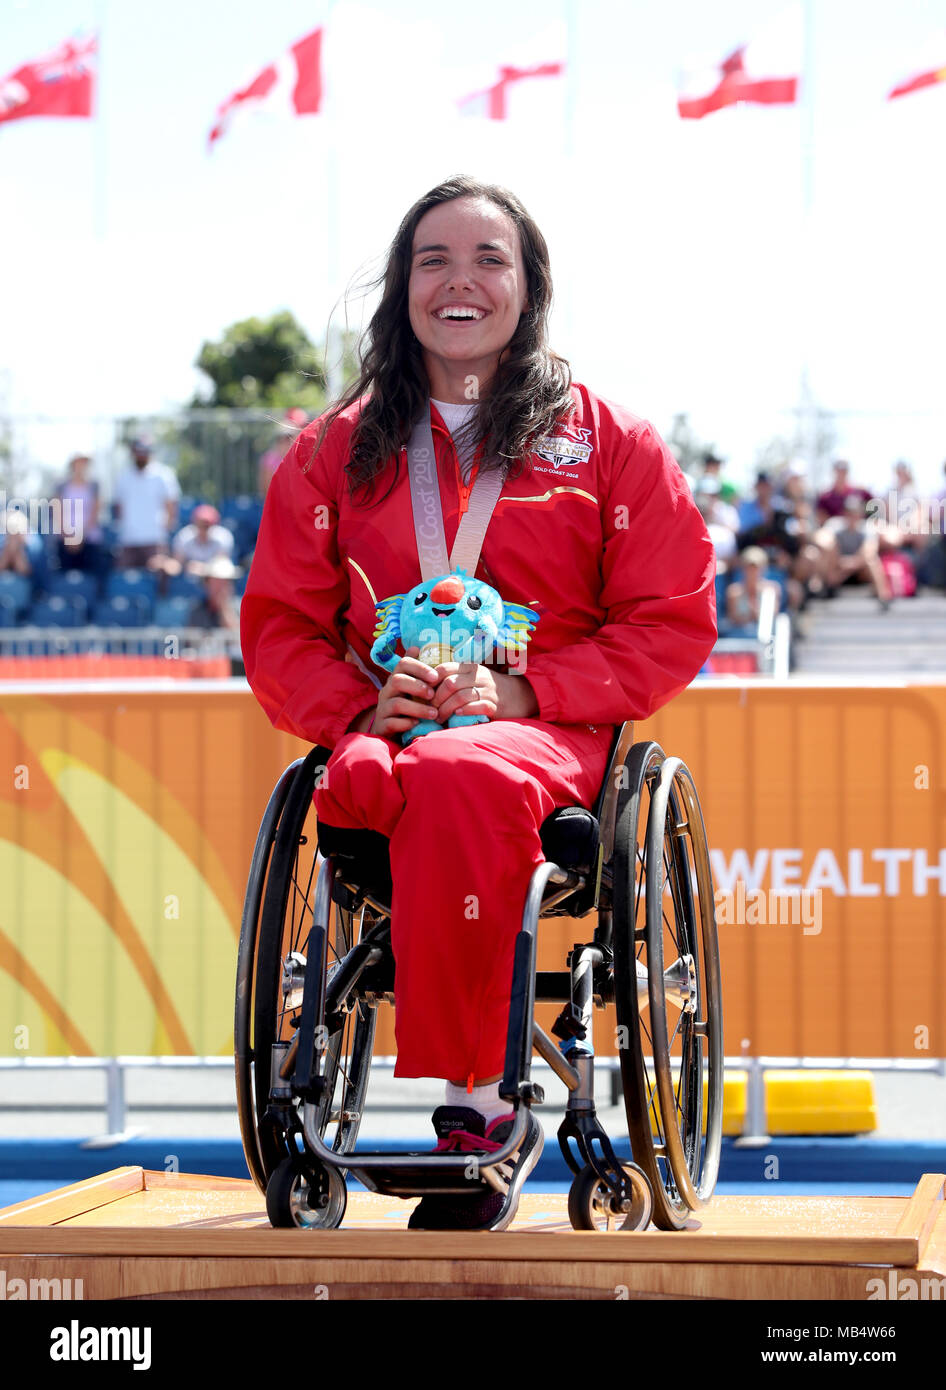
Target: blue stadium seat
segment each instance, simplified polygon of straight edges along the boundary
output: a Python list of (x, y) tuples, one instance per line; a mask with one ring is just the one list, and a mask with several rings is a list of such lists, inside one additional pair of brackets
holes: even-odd
[(200, 499), (194, 497), (189, 495), (182, 495), (179, 500), (178, 507), (178, 529), (190, 523), (192, 514), (195, 509), (200, 503)]
[(28, 608), (31, 600), (33, 586), (31, 577), (10, 571), (1, 571), (0, 576), (0, 596), (12, 603), (17, 613), (22, 613)]
[(254, 531), (258, 530), (263, 508), (263, 499), (259, 497), (245, 494), (230, 496), (224, 499), (220, 509), (222, 513), (236, 515), (253, 527)]
[(148, 602), (149, 608), (156, 595), (157, 589), (157, 576), (153, 571), (142, 569), (115, 570), (106, 580), (105, 597), (109, 599), (120, 596), (129, 598), (144, 597)]
[(107, 626), (136, 627), (149, 625), (151, 616), (151, 603), (142, 595), (135, 596), (118, 595), (98, 604), (94, 611), (93, 620), (96, 625)]
[(29, 621), (36, 626), (64, 628), (83, 626), (87, 620), (87, 606), (85, 600), (79, 595), (69, 597), (55, 596), (36, 602), (29, 615)]
[(167, 592), (169, 597), (184, 597), (198, 600), (203, 597), (204, 590), (201, 580), (194, 575), (183, 573), (182, 574), (169, 577), (167, 584)]
[(15, 604), (9, 596), (0, 594), (0, 629), (5, 629), (14, 628), (18, 625), (17, 616), (17, 609)]
[(155, 625), (167, 629), (179, 628), (186, 625), (189, 614), (194, 602), (193, 597), (183, 596), (178, 596), (157, 600), (154, 607), (153, 621)]
[(238, 598), (242, 598), (245, 591), (248, 578), (248, 570), (244, 570), (233, 582), (233, 587), (234, 595)]
[(99, 583), (92, 574), (76, 569), (50, 571), (45, 587), (48, 596), (54, 596), (66, 598), (81, 597), (90, 608), (99, 598)]

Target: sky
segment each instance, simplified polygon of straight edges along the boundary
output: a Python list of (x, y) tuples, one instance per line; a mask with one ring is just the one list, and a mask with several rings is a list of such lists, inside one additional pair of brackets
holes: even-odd
[[(813, 0), (806, 106), (728, 109), (696, 123), (678, 120), (675, 101), (679, 72), (699, 59), (714, 65), (740, 44), (763, 38), (786, 11), (785, 0), (624, 0), (479, 0), (475, 8), (427, 0), (374, 0), (371, 5), (276, 0), (6, 0), (0, 15), (0, 76), (79, 31), (101, 33), (99, 104), (95, 121), (26, 120), (0, 125), (0, 406), (39, 463), (60, 467), (68, 451), (99, 446), (112, 416), (169, 411), (189, 400), (202, 381), (193, 364), (202, 344), (241, 318), (289, 308), (318, 342), (332, 313), (361, 326), (372, 303), (351, 288), (379, 268), (399, 221), (416, 198), (450, 173), (464, 172), (514, 188), (549, 241), (556, 295), (552, 345), (571, 361), (576, 379), (670, 431), (673, 414), (686, 411), (697, 434), (728, 457), (733, 476), (747, 478), (760, 445), (792, 428), (804, 368), (819, 406), (834, 413), (839, 445), (862, 481), (879, 491), (898, 457), (912, 462), (922, 488), (940, 488), (946, 452), (944, 373), (946, 179), (942, 179), (946, 84), (890, 104), (885, 92), (912, 72), (946, 63), (946, 0), (903, 0), (867, 7), (855, 0)], [(208, 155), (206, 138), (218, 103), (319, 23), (326, 26), (324, 115), (298, 119), (263, 113), (237, 121)], [(459, 117), (455, 99), (488, 83), (498, 64), (566, 59), (567, 77), (524, 84), (503, 124)], [(28, 429), (23, 420), (37, 415), (58, 421)], [(806, 184), (805, 129), (813, 131)]]

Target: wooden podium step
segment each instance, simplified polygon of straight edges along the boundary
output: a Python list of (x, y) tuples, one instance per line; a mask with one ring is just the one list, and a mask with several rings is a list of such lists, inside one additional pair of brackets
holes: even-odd
[(680, 1232), (586, 1233), (570, 1229), (564, 1195), (523, 1194), (514, 1228), (504, 1233), (407, 1231), (411, 1203), (367, 1193), (351, 1193), (342, 1230), (333, 1231), (272, 1230), (261, 1195), (252, 1182), (126, 1167), (0, 1210), (0, 1248), (9, 1298), (11, 1280), (65, 1279), (83, 1299), (489, 1298), (634, 1299), (661, 1298), (789, 1299), (946, 1298), (946, 1175), (924, 1175), (912, 1197), (717, 1197)]

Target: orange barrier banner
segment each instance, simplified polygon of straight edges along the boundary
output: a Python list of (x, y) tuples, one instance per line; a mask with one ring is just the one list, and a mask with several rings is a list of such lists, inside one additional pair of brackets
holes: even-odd
[[(243, 892), (259, 820), (280, 770), (306, 747), (272, 730), (243, 682), (196, 682), (147, 687), (5, 687), (0, 704), (0, 1053), (13, 1056), (223, 1054), (231, 1050), (235, 956)], [(925, 1058), (946, 1056), (944, 973), (946, 686), (857, 687), (735, 684), (695, 687), (634, 732), (684, 759), (697, 781), (712, 851), (722, 958), (726, 1052), (737, 1055), (746, 1039), (753, 1054)], [(592, 918), (547, 920), (540, 930), (541, 967), (562, 969), (567, 949), (594, 930)], [(391, 1010), (384, 1009), (376, 1050), (394, 1052)]]

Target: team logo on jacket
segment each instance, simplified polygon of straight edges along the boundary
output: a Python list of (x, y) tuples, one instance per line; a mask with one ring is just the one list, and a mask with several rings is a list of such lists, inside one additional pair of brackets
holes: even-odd
[(589, 442), (591, 430), (579, 427), (554, 435), (546, 435), (538, 439), (534, 451), (540, 458), (552, 464), (555, 469), (575, 468), (581, 464), (586, 464), (593, 450), (593, 446)]

